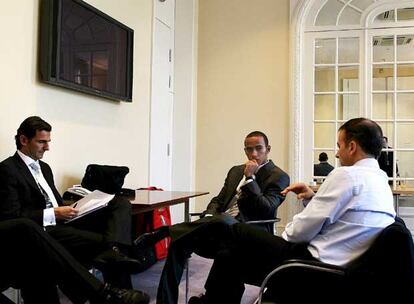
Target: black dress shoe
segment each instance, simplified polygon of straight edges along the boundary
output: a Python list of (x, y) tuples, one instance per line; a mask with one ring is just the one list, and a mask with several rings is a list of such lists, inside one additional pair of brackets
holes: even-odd
[(97, 256), (93, 261), (93, 266), (97, 268), (102, 271), (114, 270), (118, 271), (120, 270), (130, 274), (137, 273), (142, 268), (141, 264), (138, 260), (130, 258), (121, 252), (118, 247), (115, 246), (105, 251)]
[(120, 289), (112, 286), (106, 283), (102, 291), (102, 298), (104, 299), (104, 303), (109, 304), (149, 304), (150, 298), (147, 294), (143, 292), (138, 290), (126, 289)]
[(201, 296), (194, 296), (189, 299), (188, 304), (208, 304), (206, 297), (204, 294), (199, 295)]
[(169, 236), (170, 235), (169, 226), (162, 226), (156, 230), (149, 232), (143, 234), (137, 237), (134, 242), (133, 242), (135, 246), (142, 248), (153, 246), (158, 242), (163, 239)]

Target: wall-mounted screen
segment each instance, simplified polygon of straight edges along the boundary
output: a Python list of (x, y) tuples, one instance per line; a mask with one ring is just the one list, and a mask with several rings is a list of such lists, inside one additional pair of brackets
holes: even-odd
[(78, 0), (41, 0), (41, 32), (40, 63), (42, 80), (48, 83), (83, 92), (116, 100), (132, 101), (133, 36), (133, 30), (88, 4)]

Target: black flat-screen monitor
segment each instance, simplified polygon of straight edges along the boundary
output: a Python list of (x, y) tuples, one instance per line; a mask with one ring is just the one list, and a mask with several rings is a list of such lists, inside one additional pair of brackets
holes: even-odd
[(115, 100), (132, 101), (133, 51), (133, 30), (90, 5), (80, 0), (41, 0), (40, 35), (40, 68), (42, 80), (47, 83), (99, 96)]

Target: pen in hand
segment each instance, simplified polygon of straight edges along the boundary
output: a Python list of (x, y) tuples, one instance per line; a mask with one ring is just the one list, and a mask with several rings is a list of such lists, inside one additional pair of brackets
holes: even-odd
[(74, 206), (73, 204), (72, 208), (76, 208), (77, 204), (78, 203), (74, 203)]

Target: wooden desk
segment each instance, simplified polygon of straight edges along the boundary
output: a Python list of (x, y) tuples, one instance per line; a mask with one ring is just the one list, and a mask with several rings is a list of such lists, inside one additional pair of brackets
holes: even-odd
[(394, 198), (394, 202), (397, 216), (399, 216), (399, 200), (401, 195), (406, 196), (413, 196), (414, 194), (414, 188), (408, 187), (394, 187), (393, 186), (392, 191)]
[(184, 203), (184, 219), (187, 223), (190, 221), (189, 210), (189, 199), (195, 197), (209, 194), (209, 192), (196, 192), (174, 191), (162, 191), (140, 190), (135, 190), (135, 197), (129, 197), (132, 207), (132, 214), (136, 214), (141, 213), (168, 206)]

